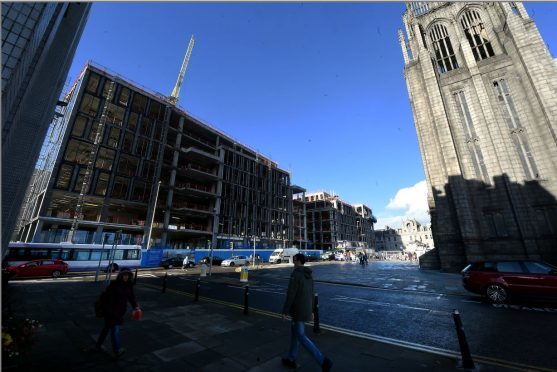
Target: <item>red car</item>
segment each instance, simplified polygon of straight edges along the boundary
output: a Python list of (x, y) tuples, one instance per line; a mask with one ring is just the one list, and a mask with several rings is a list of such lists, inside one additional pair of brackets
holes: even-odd
[(10, 278), (31, 277), (43, 277), (50, 276), (56, 278), (68, 272), (68, 264), (61, 260), (55, 259), (44, 259), (40, 260), (34, 260), (15, 266), (9, 266), (6, 270)]
[(492, 302), (497, 303), (501, 303), (507, 300), (509, 296), (520, 296), (554, 298), (557, 299), (557, 268), (544, 262), (528, 260), (515, 260), (511, 261), (488, 261), (472, 263), (461, 271), (464, 288), (471, 292), (485, 295)]

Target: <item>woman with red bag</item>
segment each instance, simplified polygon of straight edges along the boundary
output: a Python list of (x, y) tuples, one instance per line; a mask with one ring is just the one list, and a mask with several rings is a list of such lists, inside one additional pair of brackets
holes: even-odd
[[(123, 318), (127, 309), (127, 303), (128, 301), (138, 314), (140, 309), (135, 297), (133, 289), (133, 275), (129, 269), (122, 269), (115, 280), (111, 282), (101, 297), (101, 303), (104, 320), (104, 326), (99, 335), (96, 345), (96, 350), (102, 350), (102, 346), (110, 330), (112, 347), (115, 357), (121, 356), (126, 351), (121, 346), (120, 331), (120, 327), (123, 323)], [(134, 317), (138, 316), (134, 313)]]

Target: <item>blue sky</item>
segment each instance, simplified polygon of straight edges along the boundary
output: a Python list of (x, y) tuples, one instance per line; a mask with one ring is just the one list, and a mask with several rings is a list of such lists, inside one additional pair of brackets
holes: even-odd
[[(280, 167), (291, 171), (292, 182), (311, 191), (333, 191), (345, 201), (370, 205), (379, 220), (377, 227), (381, 228), (386, 223), (396, 226), (403, 216), (413, 216), (427, 223), (424, 173), (403, 74), (403, 62), (396, 32), (402, 25), (403, 3), (121, 3), (94, 3), (68, 76), (68, 81), (75, 80), (86, 61), (90, 59), (150, 89), (167, 95), (172, 91), (191, 35), (195, 35), (196, 40), (178, 103), (191, 114), (279, 163)], [(557, 31), (554, 25), (557, 3), (527, 3), (527, 8), (555, 57), (557, 48)]]

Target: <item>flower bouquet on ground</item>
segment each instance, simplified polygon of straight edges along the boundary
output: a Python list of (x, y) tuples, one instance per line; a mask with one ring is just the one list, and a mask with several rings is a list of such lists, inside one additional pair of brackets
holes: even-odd
[(38, 328), (42, 326), (38, 321), (27, 318), (23, 319), (15, 317), (10, 317), (3, 320), (2, 329), (2, 358), (5, 363), (15, 359), (23, 354), (26, 354), (30, 348), (34, 340), (33, 340)]

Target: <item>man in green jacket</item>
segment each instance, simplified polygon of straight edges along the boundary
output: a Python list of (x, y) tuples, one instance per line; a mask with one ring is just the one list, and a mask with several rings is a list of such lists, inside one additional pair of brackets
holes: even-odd
[(288, 288), (287, 297), (282, 312), (282, 317), (284, 321), (289, 315), (292, 319), (291, 328), (291, 337), (290, 350), (287, 358), (282, 358), (282, 363), (291, 368), (297, 368), (296, 361), (299, 353), (301, 343), (319, 364), (323, 371), (329, 371), (332, 365), (332, 361), (324, 356), (311, 340), (305, 335), (304, 326), (304, 322), (313, 320), (313, 286), (312, 270), (304, 266), (306, 260), (304, 255), (299, 253), (293, 256), (293, 262), (295, 267), (291, 275)]

